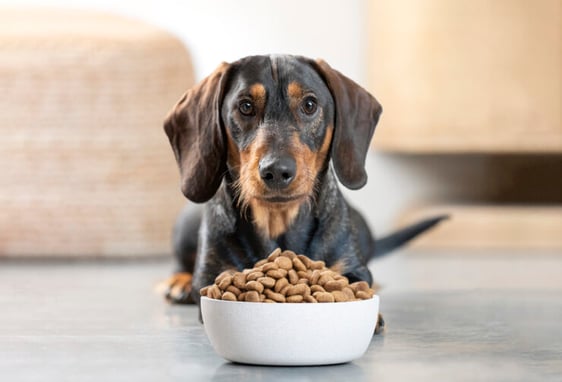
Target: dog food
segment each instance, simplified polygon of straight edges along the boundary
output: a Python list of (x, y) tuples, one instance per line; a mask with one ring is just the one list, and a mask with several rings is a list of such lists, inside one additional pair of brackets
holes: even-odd
[(200, 294), (209, 298), (236, 301), (276, 303), (310, 303), (343, 302), (370, 299), (375, 293), (365, 281), (350, 283), (346, 277), (326, 267), (324, 261), (314, 261), (303, 255), (298, 255), (291, 251), (283, 251), (277, 249), (265, 259), (258, 261), (252, 269), (246, 269), (241, 272), (230, 270), (224, 271), (216, 277), (214, 284), (205, 287), (200, 290)]

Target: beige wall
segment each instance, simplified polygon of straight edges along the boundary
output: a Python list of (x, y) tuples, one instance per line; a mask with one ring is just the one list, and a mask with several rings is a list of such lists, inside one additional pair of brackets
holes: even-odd
[(422, 152), (551, 153), (562, 152), (562, 3), (558, 0), (456, 0), (404, 0), (382, 1), (371, 2), (370, 23), (371, 66), (369, 71), (371, 88), (375, 89), (386, 105), (386, 117), (381, 124), (381, 132), (375, 146), (393, 152)]

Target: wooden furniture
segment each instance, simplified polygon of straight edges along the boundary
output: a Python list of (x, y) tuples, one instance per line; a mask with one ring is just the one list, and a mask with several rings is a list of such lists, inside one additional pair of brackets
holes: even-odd
[(178, 39), (154, 26), (113, 15), (72, 10), (30, 9), (1, 9), (0, 18), (0, 257), (67, 256), (143, 256), (169, 254), (172, 224), (184, 201), (179, 189), (178, 170), (161, 124), (166, 113), (185, 90), (193, 84), (193, 72), (188, 52)]
[[(384, 113), (374, 141), (375, 149), (395, 155), (441, 155), (442, 160), (466, 153), (466, 165), (479, 156), (495, 156), (499, 162), (506, 153), (520, 157), (520, 168), (525, 168), (525, 159), (539, 155), (559, 164), (562, 153), (562, 3), (557, 0), (457, 0), (385, 0), (370, 2), (370, 88), (384, 105)], [(528, 195), (510, 199), (466, 200), (456, 197), (445, 198), (447, 206), (434, 206), (434, 201), (412, 208), (401, 221), (423, 214), (449, 209), (456, 217), (418, 244), (479, 247), (512, 246), (546, 247), (562, 249), (562, 223), (560, 218), (562, 202), (562, 167), (545, 174), (549, 179), (541, 183), (552, 189), (535, 188), (532, 198)], [(513, 177), (512, 188), (532, 188), (532, 180), (518, 177), (516, 167), (513, 174), (502, 172), (502, 178)], [(493, 188), (494, 178), (484, 178), (485, 184), (471, 184), (471, 177), (467, 176), (464, 186)]]

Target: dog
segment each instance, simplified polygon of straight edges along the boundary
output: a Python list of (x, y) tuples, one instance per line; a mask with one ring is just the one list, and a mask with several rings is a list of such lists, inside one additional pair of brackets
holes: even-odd
[(340, 190), (337, 182), (350, 189), (359, 189), (367, 183), (365, 160), (382, 108), (378, 101), (359, 85), (328, 65), (325, 61), (290, 55), (247, 56), (230, 64), (224, 63), (200, 83), (185, 93), (166, 118), (164, 126), (180, 170), (182, 192), (190, 201), (204, 205), (202, 211), (191, 204), (180, 215), (174, 228), (173, 245), (179, 269), (167, 282), (166, 298), (177, 303), (200, 303), (200, 288), (213, 283), (216, 276), (224, 270), (250, 268), (277, 248), (305, 255), (315, 260), (324, 260), (327, 266), (344, 274), (351, 281), (374, 282), (367, 266), (369, 261), (400, 246), (445, 218), (441, 216), (422, 221), (376, 241), (361, 214), (347, 203)]

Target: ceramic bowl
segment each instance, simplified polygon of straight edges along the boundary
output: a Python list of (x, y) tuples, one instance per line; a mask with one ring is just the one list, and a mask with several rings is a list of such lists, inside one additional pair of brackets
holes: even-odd
[(201, 307), (205, 331), (215, 351), (224, 358), (234, 362), (264, 365), (321, 365), (343, 363), (360, 358), (366, 351), (372, 338), (377, 321), (379, 306), (379, 297), (375, 295), (372, 299), (349, 302), (329, 303), (283, 303), (279, 304), (223, 301), (202, 297)]

